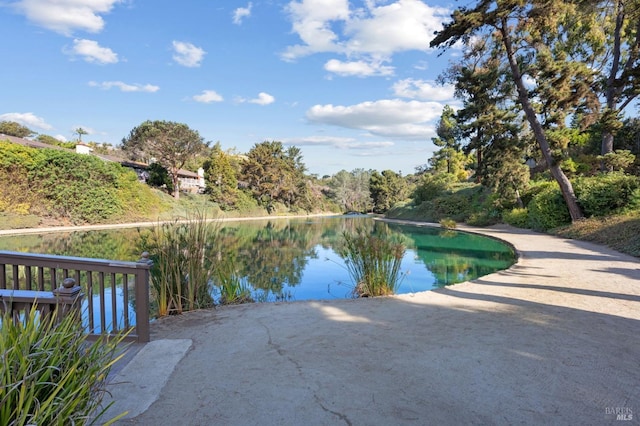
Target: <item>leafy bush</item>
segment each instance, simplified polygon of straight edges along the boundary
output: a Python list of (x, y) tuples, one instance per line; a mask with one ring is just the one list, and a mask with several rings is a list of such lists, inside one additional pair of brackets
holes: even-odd
[(573, 186), (580, 205), (586, 217), (597, 216), (605, 216), (619, 212), (628, 207), (635, 207), (640, 201), (640, 178), (618, 172), (602, 174), (592, 177), (587, 177), (576, 179)]
[(91, 343), (87, 343), (81, 324), (74, 315), (67, 315), (57, 324), (54, 314), (44, 318), (39, 315), (35, 309), (31, 309), (23, 320), (14, 322), (10, 313), (3, 314), (0, 330), (0, 352), (4, 355), (0, 374), (0, 425), (61, 425), (84, 424), (101, 417), (106, 410), (98, 411), (105, 391), (106, 378), (112, 366), (123, 355), (117, 356), (118, 345), (122, 342), (124, 335), (108, 339), (101, 339)]
[(148, 185), (160, 188), (164, 187), (167, 193), (172, 194), (174, 189), (172, 180), (167, 169), (157, 162), (150, 165), (147, 169), (149, 176), (147, 180)]
[(416, 206), (426, 201), (430, 201), (446, 192), (454, 180), (454, 176), (447, 174), (439, 174), (435, 175), (429, 174), (425, 174), (422, 179), (418, 184), (412, 195), (412, 197)]
[(444, 228), (449, 229), (455, 229), (457, 224), (455, 220), (447, 218), (446, 218), (439, 220), (439, 224)]
[(467, 219), (466, 218), (466, 223), (472, 226), (487, 226), (495, 224), (500, 222), (500, 212), (496, 209), (484, 209), (483, 211), (471, 213)]
[(158, 200), (149, 187), (139, 182), (135, 173), (115, 162), (104, 161), (98, 157), (53, 149), (36, 149), (0, 141), (0, 180), (11, 183), (0, 188), (0, 211), (9, 211), (22, 214), (36, 214), (58, 218), (77, 223), (97, 223), (109, 221), (116, 221), (122, 218), (140, 217), (158, 209)]
[(541, 180), (532, 182), (525, 192), (521, 196), (522, 201), (524, 206), (526, 206), (540, 193), (553, 188), (557, 188), (557, 183), (553, 181), (549, 180)]
[(540, 192), (536, 194), (527, 206), (529, 214), (529, 226), (535, 230), (544, 231), (555, 228), (570, 223), (571, 218), (567, 207), (557, 184), (548, 186)]
[(503, 212), (502, 217), (503, 221), (508, 224), (520, 228), (528, 228), (529, 224), (528, 214), (528, 210), (525, 208), (515, 208), (511, 210)]
[(433, 200), (434, 216), (438, 218), (444, 218), (449, 217), (457, 221), (463, 221), (472, 213), (472, 206), (470, 198), (460, 193), (455, 193), (450, 195), (437, 197), (437, 198)]

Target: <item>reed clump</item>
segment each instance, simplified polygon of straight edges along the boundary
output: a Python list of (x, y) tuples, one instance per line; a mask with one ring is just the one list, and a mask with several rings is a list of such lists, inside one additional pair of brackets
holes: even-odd
[(370, 234), (361, 228), (354, 233), (343, 233), (343, 239), (344, 243), (339, 253), (344, 260), (347, 269), (354, 285), (353, 293), (354, 297), (370, 297), (391, 295), (396, 293), (404, 277), (401, 271), (401, 263), (406, 251), (405, 245), (389, 236), (379, 236)]
[(251, 287), (244, 278), (239, 275), (235, 268), (232, 259), (231, 261), (221, 262), (215, 270), (216, 284), (220, 294), (219, 303), (223, 305), (250, 303), (256, 302), (252, 295)]
[[(0, 425), (73, 425), (96, 424), (110, 406), (100, 407), (106, 389), (106, 379), (113, 364), (122, 357), (118, 347), (126, 334), (87, 342), (82, 326), (76, 315), (67, 315), (58, 322), (55, 314), (42, 317), (34, 307), (17, 322), (10, 313), (2, 313), (0, 331), (0, 351), (2, 355), (2, 365), (0, 369)], [(126, 413), (113, 419), (99, 424), (111, 424)]]
[(179, 314), (185, 311), (211, 307), (214, 303), (212, 295), (212, 279), (215, 262), (211, 255), (211, 248), (215, 243), (218, 228), (216, 224), (210, 221), (205, 214), (196, 212), (186, 219), (160, 223), (149, 232), (141, 233), (141, 249), (150, 253), (150, 257), (153, 262), (153, 266), (151, 270), (151, 284), (152, 296), (157, 306), (157, 316), (163, 316), (173, 314)]

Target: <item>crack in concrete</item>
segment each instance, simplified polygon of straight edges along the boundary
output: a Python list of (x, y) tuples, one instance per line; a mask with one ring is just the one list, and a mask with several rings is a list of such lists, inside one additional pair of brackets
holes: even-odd
[(319, 397), (315, 394), (314, 393), (314, 397), (315, 399), (317, 404), (326, 412), (332, 414), (336, 416), (345, 422), (348, 426), (352, 426), (352, 422), (349, 419), (347, 415), (342, 413), (331, 410), (324, 406), (322, 402)]

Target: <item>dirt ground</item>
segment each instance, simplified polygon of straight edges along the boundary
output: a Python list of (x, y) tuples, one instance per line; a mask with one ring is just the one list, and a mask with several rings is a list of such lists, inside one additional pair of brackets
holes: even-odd
[[(370, 299), (253, 304), (195, 312), (160, 320), (152, 324), (152, 345), (139, 351), (114, 379), (111, 386), (116, 412), (130, 410), (130, 415), (118, 424), (250, 425), (566, 425), (639, 424), (640, 409), (640, 262), (635, 258), (593, 244), (558, 238), (503, 226), (482, 229), (464, 228), (510, 242), (519, 252), (519, 261), (510, 269), (443, 289), (400, 296)], [(135, 398), (145, 392), (151, 396), (147, 402)]]

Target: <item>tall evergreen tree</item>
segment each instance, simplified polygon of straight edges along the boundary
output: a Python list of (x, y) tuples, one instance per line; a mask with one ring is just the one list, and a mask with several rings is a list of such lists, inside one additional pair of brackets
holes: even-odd
[(598, 3), (594, 8), (591, 21), (595, 23), (594, 28), (602, 31), (602, 39), (596, 39), (599, 43), (591, 43), (591, 48), (597, 54), (596, 65), (601, 79), (595, 87), (597, 93), (603, 95), (605, 100), (605, 108), (601, 115), (600, 124), (602, 131), (602, 139), (601, 154), (605, 155), (612, 152), (614, 148), (614, 135), (622, 127), (621, 118), (623, 110), (640, 95), (640, 0), (614, 0)]
[[(521, 1), (481, 0), (472, 7), (461, 7), (453, 12), (452, 21), (446, 24), (430, 43), (431, 47), (447, 48), (459, 41), (468, 43), (472, 36), (483, 37), (493, 42), (493, 46), (499, 51), (508, 64), (519, 102), (544, 158), (552, 175), (559, 185), (572, 220), (582, 219), (583, 215), (571, 183), (561, 168), (558, 159), (554, 157), (542, 123), (534, 104), (531, 92), (527, 87), (526, 76), (533, 77), (544, 67), (536, 67), (536, 61), (540, 58), (538, 54), (551, 46), (555, 47), (561, 45), (564, 39), (560, 33), (564, 28), (563, 23), (575, 14), (576, 4), (561, 1), (551, 2), (540, 0)], [(564, 65), (559, 61), (555, 64), (557, 74), (575, 84), (581, 84), (580, 80), (581, 76), (573, 72), (572, 63), (565, 61)]]

